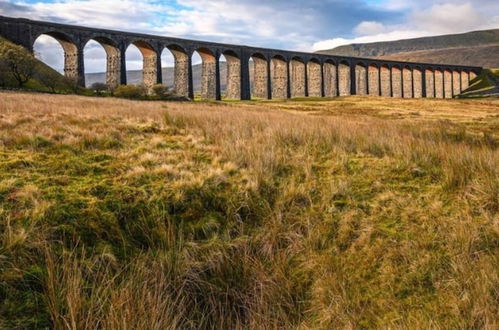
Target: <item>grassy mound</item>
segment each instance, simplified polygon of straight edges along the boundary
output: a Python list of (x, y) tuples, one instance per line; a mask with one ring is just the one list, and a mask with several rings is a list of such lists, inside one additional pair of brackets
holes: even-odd
[(498, 100), (402, 100), (363, 98), (341, 98), (330, 101), (228, 104), (147, 102), (55, 95), (1, 93), (0, 106), (0, 328), (218, 328), (494, 328), (498, 327), (499, 249)]
[[(41, 92), (62, 93), (73, 93), (78, 89), (73, 82), (70, 81), (58, 72), (37, 59), (27, 50), (12, 43), (4, 38), (0, 37), (0, 49), (13, 51), (17, 53), (19, 57), (26, 57), (32, 59), (34, 64), (33, 76), (22, 87), (22, 89)], [(0, 88), (21, 88), (9, 69), (3, 68), (0, 64)], [(0, 56), (0, 62), (3, 60)]]
[(469, 88), (462, 93), (459, 97), (482, 97), (499, 96), (499, 69), (485, 69), (482, 73), (470, 82)]

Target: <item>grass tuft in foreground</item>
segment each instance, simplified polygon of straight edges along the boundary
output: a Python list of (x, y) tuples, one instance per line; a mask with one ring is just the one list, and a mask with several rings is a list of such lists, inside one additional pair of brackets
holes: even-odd
[(46, 327), (79, 329), (110, 328), (430, 328), (498, 328), (499, 248), (499, 111), (497, 100), (405, 100), (362, 98), (343, 98), (327, 101), (303, 101), (226, 104), (139, 102), (111, 99), (1, 93), (0, 108), (0, 328)]

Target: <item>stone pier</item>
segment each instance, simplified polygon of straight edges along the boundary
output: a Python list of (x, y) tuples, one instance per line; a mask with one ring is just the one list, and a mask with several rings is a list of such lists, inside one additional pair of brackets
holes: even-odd
[(286, 61), (282, 58), (278, 57), (274, 57), (272, 60), (271, 80), (272, 82), (272, 99), (284, 99), (288, 98), (288, 66)]
[(321, 66), (319, 62), (314, 60), (308, 62), (307, 66), (308, 88), (308, 97), (322, 97), (322, 81)]

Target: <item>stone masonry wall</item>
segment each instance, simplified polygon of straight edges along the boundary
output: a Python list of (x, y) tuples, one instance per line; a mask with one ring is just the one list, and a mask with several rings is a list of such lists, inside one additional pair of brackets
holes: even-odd
[(291, 97), (305, 97), (305, 64), (297, 60), (291, 60)]
[(444, 98), (444, 90), (443, 85), (444, 81), (443, 79), (443, 75), (442, 71), (438, 70), (436, 70), (435, 73), (435, 82), (436, 98)]
[(273, 58), (271, 67), (272, 69), (271, 79), (272, 81), (272, 99), (287, 99), (287, 86), (288, 82), (287, 75), (287, 63), (283, 60), (277, 58)]
[(321, 75), (321, 65), (318, 63), (311, 61), (307, 63), (308, 75), (308, 96), (313, 97), (321, 97), (322, 78)]
[(412, 73), (410, 69), (404, 68), (403, 71), (403, 97), (406, 98), (411, 98), (413, 97), (412, 92)]
[(447, 98), (452, 98), (453, 94), (452, 83), (452, 74), (450, 71), (446, 70), (444, 72), (444, 97)]
[(381, 70), (381, 95), (384, 97), (390, 97), (391, 95), (391, 78), (390, 69), (384, 66), (382, 66), (380, 70)]
[(401, 70), (397, 68), (393, 67), (392, 70), (392, 91), (393, 97), (397, 97), (398, 98), (402, 97), (402, 87), (401, 82), (402, 84), (402, 79)]
[(258, 98), (267, 98), (267, 61), (263, 59), (257, 57), (253, 57), (254, 69), (253, 82), (253, 90), (252, 95)]
[(422, 73), (420, 70), (416, 69), (414, 69), (413, 72), (413, 93), (414, 93), (413, 97), (416, 98), (422, 98), (423, 94), (423, 86)]
[(341, 63), (338, 68), (339, 78), (338, 76), (339, 94), (341, 96), (346, 96), (350, 95), (350, 69), (349, 65)]
[(336, 66), (330, 63), (326, 63), (325, 62), (323, 72), (324, 70), (324, 86), (325, 96), (328, 97), (334, 97), (338, 96), (337, 88), (336, 75)]
[(376, 96), (380, 95), (379, 84), (379, 71), (377, 67), (371, 65), (371, 66), (368, 67), (368, 81), (369, 89), (368, 94)]
[(426, 70), (426, 96), (429, 98), (435, 98), (435, 91), (434, 76), (434, 72), (429, 70)]
[(367, 85), (367, 72), (365, 67), (360, 65), (356, 65), (355, 69), (356, 85), (357, 91), (357, 95), (366, 95), (368, 94)]
[(226, 98), (231, 99), (240, 99), (241, 95), (241, 88), (240, 84), (241, 78), (241, 64), (239, 58), (229, 55), (224, 55), (226, 59), (227, 63), (227, 81), (226, 94)]

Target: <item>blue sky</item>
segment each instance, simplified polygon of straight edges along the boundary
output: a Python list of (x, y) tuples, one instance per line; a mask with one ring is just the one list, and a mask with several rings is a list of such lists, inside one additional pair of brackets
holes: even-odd
[[(285, 49), (308, 51), (320, 50), (354, 42), (369, 42), (385, 40), (393, 40), (431, 35), (454, 33), (499, 27), (499, 0), (493, 0), (277, 0), (174, 0), (168, 1), (150, 0), (0, 0), (0, 15), (20, 17), (107, 28), (189, 38)], [(103, 51), (96, 45), (90, 45), (93, 51), (89, 53), (86, 65), (90, 71), (99, 71), (103, 66), (101, 56)], [(43, 51), (46, 61), (54, 66), (61, 65), (49, 40), (41, 40), (36, 46)], [(140, 66), (140, 54), (130, 55), (131, 67)]]

